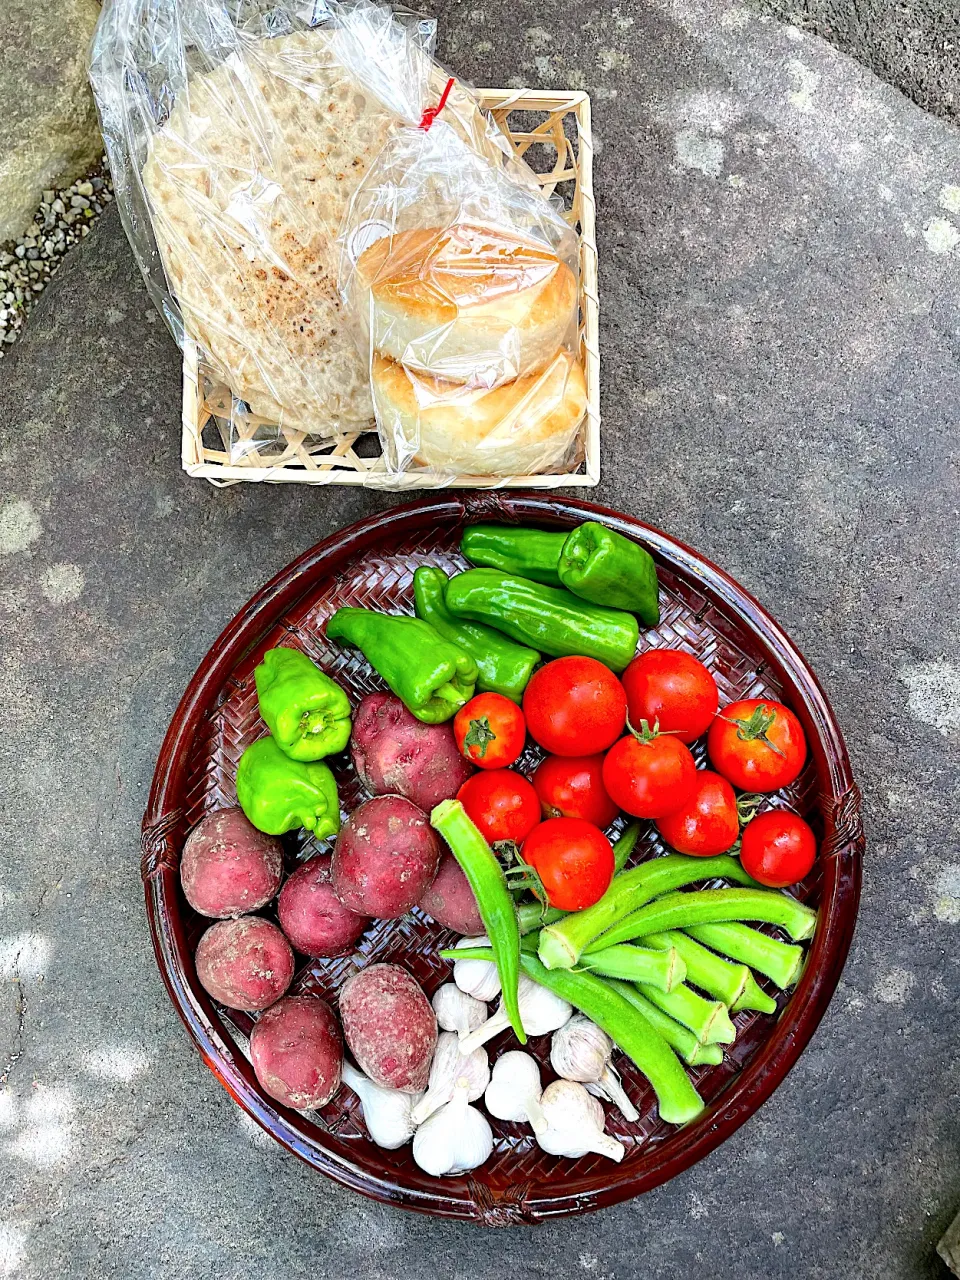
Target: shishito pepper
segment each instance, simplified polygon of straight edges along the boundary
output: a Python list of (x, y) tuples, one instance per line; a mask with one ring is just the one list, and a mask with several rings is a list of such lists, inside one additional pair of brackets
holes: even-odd
[(346, 693), (299, 650), (282, 647), (268, 650), (254, 672), (261, 716), (268, 726), (275, 742), (289, 758), (300, 761), (315, 761), (346, 748), (351, 729), (351, 708)]
[(448, 720), (473, 694), (478, 675), (477, 663), (461, 648), (445, 639), (427, 622), (419, 618), (383, 614), (359, 608), (346, 607), (336, 611), (327, 623), (326, 634), (330, 639), (341, 639), (356, 646), (416, 718), (426, 723), (438, 723)]
[(295, 761), (284, 754), (271, 736), (255, 742), (244, 751), (238, 766), (236, 780), (237, 799), (246, 816), (258, 830), (275, 836), (299, 828), (308, 829), (320, 840), (336, 834), (340, 827), (340, 808), (335, 780), (329, 768), (322, 763)]
[(474, 659), (478, 667), (477, 692), (497, 692), (519, 703), (540, 655), (536, 650), (516, 644), (494, 629), (483, 624), (453, 617), (446, 605), (445, 594), (449, 581), (442, 569), (424, 565), (414, 572), (415, 607), (418, 616), (430, 624), (443, 638), (460, 647)]
[(562, 586), (558, 568), (561, 551), (567, 535), (535, 529), (495, 524), (478, 524), (465, 527), (461, 543), (461, 552), (472, 564), (493, 568), (512, 575), (526, 578), (556, 587)]
[(655, 564), (648, 552), (633, 541), (597, 522), (586, 522), (571, 531), (564, 541), (559, 557), (558, 572), (563, 585), (578, 596), (591, 602), (636, 613), (648, 627), (659, 623), (658, 583)]
[(447, 607), (454, 616), (470, 618), (500, 629), (519, 643), (528, 644), (552, 656), (582, 655), (596, 658), (618, 672), (626, 667), (635, 654), (639, 631), (636, 618), (630, 613), (611, 609), (580, 600), (569, 592), (489, 569), (474, 569), (453, 577), (446, 592)]

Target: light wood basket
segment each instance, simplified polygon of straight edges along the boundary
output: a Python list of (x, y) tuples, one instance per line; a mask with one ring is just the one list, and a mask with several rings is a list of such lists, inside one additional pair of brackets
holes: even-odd
[[(590, 102), (586, 93), (555, 94), (524, 90), (481, 89), (478, 97), (519, 154), (530, 161), (546, 194), (558, 193), (564, 200), (566, 218), (578, 233), (580, 249), (580, 345), (587, 385), (587, 411), (581, 433), (583, 459), (576, 471), (505, 478), (462, 475), (443, 486), (462, 488), (501, 487), (548, 488), (597, 485), (600, 478), (600, 442), (597, 253), (595, 235)], [(221, 487), (243, 481), (353, 485), (394, 490), (435, 487), (445, 482), (424, 469), (401, 476), (389, 473), (369, 442), (378, 443), (375, 430), (351, 433), (332, 441), (267, 422), (233, 400), (230, 390), (211, 374), (195, 344), (185, 342), (183, 358), (182, 466), (189, 473)], [(510, 123), (514, 113), (524, 113), (521, 120)]]

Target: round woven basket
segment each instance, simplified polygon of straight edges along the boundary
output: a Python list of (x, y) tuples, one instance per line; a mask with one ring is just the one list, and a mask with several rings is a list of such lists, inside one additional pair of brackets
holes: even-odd
[[(807, 1043), (827, 1007), (848, 952), (857, 913), (864, 842), (859, 797), (843, 740), (825, 695), (797, 649), (764, 610), (732, 579), (686, 546), (630, 517), (586, 502), (525, 494), (471, 493), (426, 498), (359, 522), (325, 540), (287, 567), (252, 598), (218, 638), (188, 686), (164, 739), (143, 824), (141, 869), (157, 960), (171, 998), (209, 1067), (237, 1102), (282, 1144), (327, 1176), (378, 1200), (418, 1211), (493, 1225), (536, 1222), (613, 1204), (663, 1183), (707, 1154), (746, 1120), (780, 1083)], [(358, 1099), (346, 1086), (319, 1112), (302, 1114), (280, 1106), (260, 1089), (245, 1053), (251, 1018), (216, 1006), (198, 984), (192, 959), (196, 941), (208, 923), (187, 906), (179, 886), (179, 859), (185, 835), (206, 812), (236, 803), (233, 777), (244, 748), (265, 732), (258, 712), (252, 672), (265, 649), (284, 642), (302, 647), (356, 699), (383, 685), (358, 653), (326, 642), (322, 625), (336, 608), (349, 604), (412, 613), (412, 574), (421, 563), (436, 563), (453, 573), (465, 565), (457, 550), (463, 524), (479, 520), (568, 528), (589, 517), (641, 542), (656, 559), (662, 587), (662, 622), (641, 636), (640, 647), (683, 647), (707, 663), (719, 685), (722, 703), (749, 696), (775, 696), (794, 708), (811, 745), (808, 765), (785, 799), (812, 823), (821, 843), (817, 866), (799, 893), (820, 915), (801, 980), (789, 995), (778, 993), (778, 1014), (737, 1013), (737, 1038), (720, 1064), (690, 1073), (708, 1106), (698, 1121), (681, 1129), (660, 1122), (650, 1087), (626, 1059), (618, 1059), (626, 1088), (640, 1110), (640, 1121), (628, 1125), (611, 1107), (607, 1126), (628, 1148), (619, 1166), (596, 1155), (573, 1161), (546, 1155), (534, 1144), (529, 1127), (494, 1121), (495, 1150), (487, 1164), (466, 1177), (432, 1178), (415, 1167), (408, 1147), (391, 1153), (367, 1139)], [(454, 937), (416, 910), (399, 921), (374, 921), (353, 955), (320, 961), (302, 959), (293, 990), (319, 993), (335, 1004), (337, 989), (358, 963), (402, 962), (431, 994), (451, 973), (437, 952)], [(364, 797), (347, 755), (333, 762), (345, 812)], [(288, 837), (288, 865), (317, 850), (311, 839)], [(640, 841), (635, 861), (663, 851), (652, 828)], [(550, 1079), (546, 1036), (530, 1045)], [(528, 771), (540, 757), (532, 747), (519, 764)], [(507, 1033), (491, 1044), (492, 1057), (510, 1039)]]

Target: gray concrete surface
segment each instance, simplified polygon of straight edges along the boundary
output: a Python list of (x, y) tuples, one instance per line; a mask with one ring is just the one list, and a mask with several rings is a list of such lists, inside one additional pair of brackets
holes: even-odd
[(136, 834), (161, 735), (187, 680), (215, 635), (256, 586), (320, 536), (394, 499), (349, 491), (251, 487), (218, 492), (178, 471), (179, 357), (148, 300), (112, 213), (52, 284), (0, 377), (0, 1081), (0, 1273), (36, 1280), (64, 1277), (255, 1280), (301, 1277), (665, 1280), (703, 1274), (722, 1280), (920, 1280), (945, 1274), (933, 1247), (960, 1200), (957, 1028), (960, 870), (955, 828), (960, 737), (956, 411), (960, 398), (959, 136), (820, 42), (708, 0), (674, 0), (584, 14), (529, 0), (441, 3), (445, 56), (478, 83), (585, 84), (595, 96), (603, 318), (604, 480), (596, 497), (658, 523), (724, 565), (779, 616), (820, 673), (845, 730), (866, 800), (870, 844), (860, 925), (845, 977), (822, 1027), (787, 1082), (749, 1123), (701, 1165), (646, 1198), (582, 1220), (495, 1235), (375, 1207), (314, 1175), (247, 1127), (185, 1038), (156, 974), (141, 904)]

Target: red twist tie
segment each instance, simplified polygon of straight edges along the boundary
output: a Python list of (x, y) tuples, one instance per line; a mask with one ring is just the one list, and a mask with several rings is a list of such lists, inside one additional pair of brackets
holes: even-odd
[(436, 106), (425, 109), (419, 123), (418, 128), (424, 131), (428, 131), (435, 120), (445, 107), (447, 100), (455, 82), (455, 78), (451, 77), (447, 82)]

